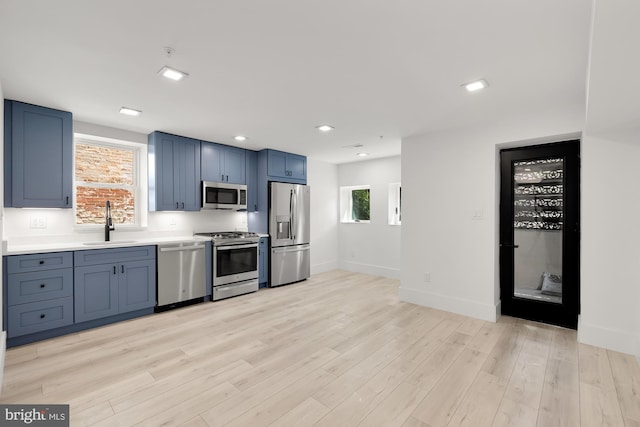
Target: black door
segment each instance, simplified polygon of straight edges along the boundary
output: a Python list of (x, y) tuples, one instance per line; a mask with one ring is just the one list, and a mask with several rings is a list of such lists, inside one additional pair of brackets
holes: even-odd
[(579, 255), (580, 247), (580, 140), (501, 150), (500, 242), (500, 274), (502, 313), (508, 315), (576, 329), (579, 311), (580, 285)]

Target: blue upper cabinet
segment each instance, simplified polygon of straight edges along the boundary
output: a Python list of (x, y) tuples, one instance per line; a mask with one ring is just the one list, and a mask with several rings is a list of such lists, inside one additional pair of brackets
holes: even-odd
[(307, 173), (306, 175), (306, 157), (300, 155), (273, 150), (267, 150), (268, 155), (267, 164), (267, 175), (274, 180), (279, 180), (283, 179), (287, 181), (306, 184)]
[(73, 191), (73, 124), (72, 113), (13, 101), (5, 101), (5, 142), (4, 146), (5, 206), (12, 207), (55, 208), (71, 208)]
[(202, 180), (206, 181), (221, 182), (225, 182), (239, 184), (246, 184), (245, 150), (240, 148), (203, 141), (201, 143), (201, 166)]
[(258, 202), (257, 197), (258, 188), (257, 177), (258, 173), (257, 168), (257, 152), (250, 150), (246, 150), (246, 174), (247, 196), (247, 212), (254, 212), (258, 210)]
[(149, 135), (148, 143), (149, 175), (149, 211), (156, 211), (170, 210), (175, 211), (199, 211), (201, 206), (200, 181), (200, 141), (188, 138), (158, 132), (154, 132)]

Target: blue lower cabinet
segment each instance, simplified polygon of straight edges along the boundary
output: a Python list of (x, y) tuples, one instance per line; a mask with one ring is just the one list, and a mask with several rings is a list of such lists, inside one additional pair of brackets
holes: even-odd
[[(76, 252), (75, 257), (76, 261), (74, 287), (75, 322), (77, 323), (154, 307), (156, 300), (156, 262), (154, 246)], [(112, 261), (108, 263), (90, 264), (105, 260)], [(148, 258), (132, 261), (125, 261), (134, 258)]]
[(25, 273), (9, 274), (6, 281), (7, 285), (7, 298), (11, 306), (15, 305), (73, 296), (73, 268), (64, 268), (52, 270), (34, 271)]
[(259, 264), (259, 288), (264, 288), (268, 287), (269, 269), (269, 249), (268, 251), (269, 242), (268, 237), (260, 237), (259, 248), (258, 260)]
[(49, 330), (73, 324), (74, 320), (73, 295), (73, 260), (71, 252), (19, 255), (4, 257), (4, 293), (5, 297), (4, 318), (8, 338), (18, 337)]
[(74, 319), (73, 312), (73, 297), (62, 298), (17, 305), (8, 307), (8, 314), (7, 318), (8, 322), (7, 333), (8, 338), (20, 336), (65, 326), (73, 324)]
[(156, 261), (154, 259), (125, 263), (121, 264), (121, 274), (119, 277), (118, 293), (119, 297), (119, 313), (128, 312), (155, 306), (156, 298)]
[(76, 323), (115, 315), (119, 313), (118, 292), (118, 287), (119, 277), (116, 264), (111, 265), (95, 265), (75, 268), (74, 295), (75, 317)]
[(4, 322), (7, 333), (7, 347), (12, 347), (133, 318), (152, 313), (156, 302), (156, 245), (101, 249), (65, 252), (7, 256), (3, 258), (4, 310)]

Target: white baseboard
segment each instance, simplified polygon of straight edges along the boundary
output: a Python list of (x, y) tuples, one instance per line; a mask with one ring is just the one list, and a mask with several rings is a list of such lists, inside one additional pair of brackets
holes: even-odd
[(403, 301), (454, 313), (487, 321), (496, 322), (499, 316), (500, 310), (500, 303), (493, 305), (488, 305), (469, 300), (418, 290), (399, 287), (399, 299)]
[(640, 338), (629, 331), (606, 328), (601, 326), (594, 325), (584, 321), (580, 315), (578, 322), (578, 342), (636, 356), (640, 361)]
[(339, 261), (339, 268), (344, 270), (377, 276), (381, 276), (393, 279), (400, 279), (400, 269), (361, 263), (350, 261)]
[(312, 275), (326, 272), (338, 269), (338, 262), (336, 261), (329, 261), (323, 263), (315, 264), (310, 266), (310, 271)]

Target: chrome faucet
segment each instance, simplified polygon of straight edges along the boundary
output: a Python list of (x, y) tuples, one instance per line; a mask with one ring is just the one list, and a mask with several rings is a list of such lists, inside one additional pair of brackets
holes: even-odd
[(105, 224), (105, 241), (110, 241), (110, 231), (111, 231), (115, 230), (115, 226), (113, 224), (111, 214), (111, 210), (110, 201), (106, 201)]

